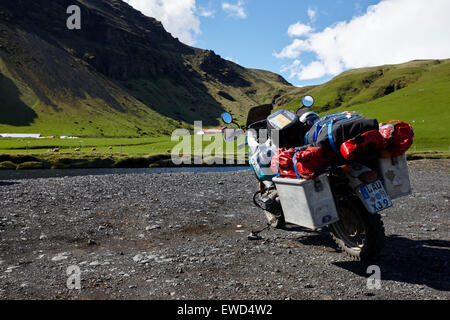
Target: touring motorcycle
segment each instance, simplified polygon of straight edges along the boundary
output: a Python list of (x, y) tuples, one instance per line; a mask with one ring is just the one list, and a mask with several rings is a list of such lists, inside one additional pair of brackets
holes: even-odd
[[(249, 155), (249, 164), (259, 183), (258, 190), (254, 193), (253, 201), (265, 214), (269, 227), (282, 228), (288, 223), (314, 230), (327, 228), (337, 245), (353, 259), (362, 261), (372, 259), (379, 255), (384, 245), (385, 231), (380, 212), (392, 206), (392, 199), (411, 194), (407, 164), (405, 155), (396, 153), (385, 145), (377, 149), (374, 145), (354, 153), (355, 157), (342, 157), (342, 147), (344, 140), (352, 141), (356, 151), (364, 137), (364, 125), (376, 126), (376, 134), (382, 125), (374, 119), (359, 118), (350, 113), (339, 113), (320, 117), (309, 109), (314, 103), (313, 96), (305, 96), (302, 100), (302, 105), (295, 113), (287, 110), (279, 110), (272, 113), (272, 104), (250, 108), (245, 126), (238, 125), (229, 112), (222, 113), (222, 121), (230, 126), (225, 129), (224, 138), (225, 142), (232, 142), (245, 132)], [(315, 169), (311, 172), (295, 163), (299, 155), (324, 148), (319, 158), (308, 159)], [(282, 172), (283, 163), (290, 165), (295, 173)], [(343, 136), (333, 138), (334, 134)]]

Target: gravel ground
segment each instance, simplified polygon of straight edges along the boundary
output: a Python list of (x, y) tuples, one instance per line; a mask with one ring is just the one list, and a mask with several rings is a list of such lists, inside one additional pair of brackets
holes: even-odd
[[(383, 212), (387, 238), (385, 250), (375, 263), (381, 270), (381, 289), (367, 289), (367, 265), (352, 261), (337, 249), (327, 231), (313, 232), (293, 226), (280, 230), (270, 229), (262, 233), (263, 239), (255, 241), (246, 240), (250, 230), (264, 228), (265, 219), (261, 211), (254, 206), (251, 199), (257, 183), (249, 170), (225, 172), (90, 175), (47, 179), (11, 180), (0, 182), (0, 299), (450, 299), (450, 265), (450, 160), (418, 160), (409, 163), (413, 195), (393, 201), (395, 206)], [(67, 267), (77, 265), (81, 271), (81, 290), (67, 289)]]

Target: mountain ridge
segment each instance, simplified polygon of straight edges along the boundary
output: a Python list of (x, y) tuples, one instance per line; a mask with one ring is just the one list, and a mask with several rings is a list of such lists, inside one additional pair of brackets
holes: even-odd
[(243, 67), (231, 61), (223, 59), (212, 50), (205, 50), (185, 45), (165, 31), (161, 23), (155, 19), (144, 16), (124, 2), (117, 0), (78, 0), (82, 13), (82, 30), (70, 32), (66, 27), (66, 9), (75, 0), (59, 0), (39, 2), (30, 0), (0, 2), (0, 119), (0, 132), (40, 133), (44, 135), (72, 135), (86, 137), (141, 137), (168, 136), (177, 128), (191, 129), (194, 120), (203, 120), (203, 126), (220, 126), (220, 113), (230, 111), (238, 122), (245, 123), (247, 111), (253, 106), (274, 102), (274, 107), (295, 110), (301, 105), (301, 97), (307, 94), (314, 95), (316, 102), (312, 109), (321, 114), (345, 110), (354, 111), (385, 121), (397, 119), (412, 123), (416, 132), (416, 145), (423, 149), (431, 147), (437, 150), (449, 150), (450, 137), (446, 128), (449, 120), (450, 86), (450, 59), (438, 60), (417, 60), (395, 65), (387, 65), (347, 70), (320, 86), (294, 87), (280, 75), (268, 71)]
[[(81, 9), (82, 30), (70, 30), (66, 29), (67, 7), (75, 3), (71, 0), (44, 1), (44, 4), (28, 0), (0, 4), (0, 66), (2, 91), (18, 92), (0, 107), (3, 114), (9, 114), (9, 119), (0, 120), (0, 130), (41, 130), (45, 134), (66, 134), (100, 136), (121, 136), (168, 135), (174, 128), (182, 127), (191, 128), (193, 120), (203, 120), (205, 126), (219, 125), (219, 116), (224, 110), (233, 112), (238, 119), (244, 119), (248, 109), (256, 105), (272, 101), (273, 97), (293, 87), (285, 79), (270, 72), (245, 68), (222, 58), (212, 51), (195, 48), (184, 44), (172, 37), (156, 19), (145, 16), (121, 0), (79, 0), (75, 2)], [(21, 115), (10, 111), (21, 109)]]

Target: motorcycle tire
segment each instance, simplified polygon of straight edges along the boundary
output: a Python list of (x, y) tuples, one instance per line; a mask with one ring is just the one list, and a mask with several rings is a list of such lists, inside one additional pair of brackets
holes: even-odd
[(340, 220), (327, 226), (334, 240), (341, 250), (356, 261), (367, 261), (376, 258), (381, 252), (384, 246), (385, 234), (383, 223), (379, 214), (372, 214), (367, 211), (359, 199), (355, 197), (351, 199), (337, 202), (337, 209)]

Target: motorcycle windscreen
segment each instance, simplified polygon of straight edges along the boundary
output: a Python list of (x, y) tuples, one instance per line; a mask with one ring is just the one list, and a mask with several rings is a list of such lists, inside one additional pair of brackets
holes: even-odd
[(266, 105), (262, 105), (251, 108), (248, 113), (246, 126), (248, 126), (253, 123), (264, 120), (270, 115), (273, 108), (272, 104), (264, 104)]

